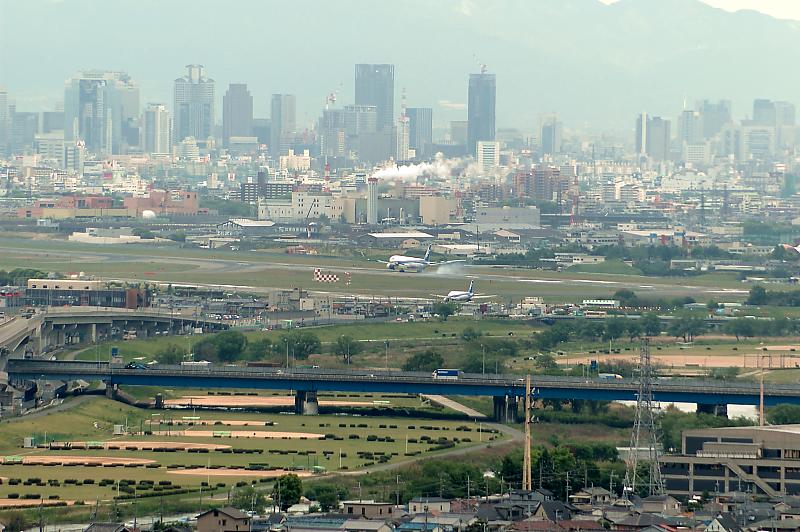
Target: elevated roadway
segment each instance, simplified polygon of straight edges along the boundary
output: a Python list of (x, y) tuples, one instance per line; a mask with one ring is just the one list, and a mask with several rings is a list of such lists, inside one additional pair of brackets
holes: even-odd
[[(140, 385), (172, 387), (289, 390), (296, 391), (298, 411), (306, 411), (303, 404), (310, 399), (316, 402), (316, 392), (332, 391), (484, 396), (495, 397), (495, 417), (501, 418), (515, 413), (517, 400), (525, 395), (525, 384), (519, 376), (501, 375), (463, 374), (455, 379), (434, 378), (430, 373), (359, 370), (248, 368), (229, 366), (154, 366), (147, 369), (131, 369), (103, 363), (55, 361), (10, 360), (7, 368), (10, 380), (68, 380), (103, 381), (110, 385)], [(723, 410), (730, 404), (759, 405), (760, 387), (755, 383), (693, 379), (660, 379), (653, 384), (655, 401), (693, 403)], [(612, 401), (637, 399), (638, 385), (634, 380), (536, 376), (532, 380), (536, 399), (578, 399)], [(768, 406), (784, 403), (800, 404), (800, 385), (771, 385), (764, 391), (764, 403)]]

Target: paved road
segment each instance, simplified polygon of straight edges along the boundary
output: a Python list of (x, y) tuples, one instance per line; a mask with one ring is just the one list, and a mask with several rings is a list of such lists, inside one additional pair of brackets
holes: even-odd
[(488, 416), (484, 414), (446, 397), (439, 395), (423, 395), (423, 397), (428, 399), (433, 402), (461, 413), (475, 419), (484, 419)]

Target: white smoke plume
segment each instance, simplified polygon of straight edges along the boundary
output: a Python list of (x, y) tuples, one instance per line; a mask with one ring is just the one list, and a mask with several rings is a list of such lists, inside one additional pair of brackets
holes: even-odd
[(464, 158), (448, 159), (438, 152), (433, 162), (398, 166), (395, 165), (381, 169), (374, 173), (373, 177), (386, 180), (396, 180), (411, 181), (431, 179), (445, 180), (458, 175), (464, 175), (471, 177), (478, 175), (478, 169), (473, 160)]

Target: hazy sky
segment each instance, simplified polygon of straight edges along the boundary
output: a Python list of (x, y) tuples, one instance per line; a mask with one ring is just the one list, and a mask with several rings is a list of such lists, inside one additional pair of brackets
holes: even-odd
[[(758, 11), (772, 16), (778, 18), (800, 20), (800, 0), (701, 0), (707, 4), (730, 11), (735, 11), (743, 9), (748, 9)], [(600, 0), (606, 3), (613, 3), (618, 0)]]

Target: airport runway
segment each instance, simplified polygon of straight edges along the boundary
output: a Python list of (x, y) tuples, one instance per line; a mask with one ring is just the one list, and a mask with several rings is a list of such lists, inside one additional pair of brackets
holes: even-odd
[[(546, 272), (519, 269), (455, 264), (429, 268), (423, 273), (400, 273), (388, 270), (378, 263), (357, 263), (342, 259), (303, 256), (294, 261), (245, 253), (240, 257), (219, 257), (210, 249), (208, 257), (188, 256), (182, 256), (183, 250), (158, 247), (158, 254), (148, 255), (147, 249), (141, 246), (127, 250), (106, 250), (88, 251), (83, 248), (72, 251), (64, 248), (66, 243), (59, 243), (59, 249), (45, 250), (13, 245), (10, 241), (2, 250), (10, 258), (19, 257), (27, 260), (31, 267), (47, 268), (49, 263), (70, 265), (71, 270), (132, 282), (150, 281), (224, 287), (233, 290), (248, 290), (260, 292), (302, 284), (304, 288), (316, 293), (371, 296), (414, 297), (428, 298), (434, 293), (445, 293), (451, 289), (465, 289), (469, 279), (476, 279), (479, 292), (496, 294), (503, 299), (533, 295), (556, 296), (560, 294), (587, 298), (606, 297), (623, 288), (656, 297), (684, 296), (741, 299), (750, 287), (730, 288), (686, 284), (685, 278), (647, 278), (638, 276), (577, 274)], [(343, 283), (322, 286), (312, 280), (314, 268), (319, 268), (342, 275), (347, 271), (354, 280), (352, 287), (344, 288)], [(137, 269), (127, 272), (120, 266), (126, 264), (136, 265)], [(153, 272), (145, 271), (151, 263)]]

